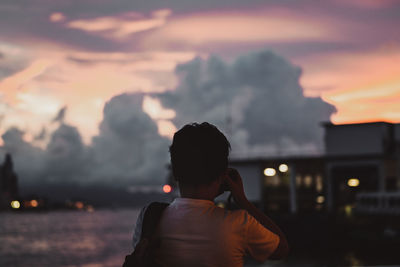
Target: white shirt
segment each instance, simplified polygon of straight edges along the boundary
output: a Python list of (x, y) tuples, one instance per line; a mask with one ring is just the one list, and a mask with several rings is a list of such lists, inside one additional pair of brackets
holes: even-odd
[[(157, 263), (167, 266), (243, 266), (243, 256), (249, 255), (258, 261), (265, 261), (275, 250), (279, 243), (279, 237), (264, 227), (253, 217), (244, 210), (240, 210), (230, 211), (216, 206), (212, 201), (186, 198), (176, 198), (165, 210), (162, 216), (157, 233), (161, 239), (161, 248), (155, 255)], [(134, 245), (135, 247), (140, 238), (144, 211), (144, 208), (137, 221), (134, 237)]]

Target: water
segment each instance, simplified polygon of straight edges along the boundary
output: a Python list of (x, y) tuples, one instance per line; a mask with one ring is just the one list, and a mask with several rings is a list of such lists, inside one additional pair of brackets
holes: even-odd
[[(92, 213), (73, 211), (38, 213), (23, 212), (19, 213), (0, 213), (0, 267), (51, 267), (70, 267), (74, 266), (85, 267), (111, 267), (122, 266), (124, 257), (132, 251), (131, 241), (136, 220), (140, 210), (98, 210)], [(314, 249), (306, 249), (307, 253), (292, 251), (290, 258), (284, 262), (267, 262), (260, 265), (253, 262), (247, 262), (246, 267), (255, 266), (262, 267), (273, 266), (277, 267), (290, 266), (294, 267), (313, 266), (381, 266), (386, 265), (399, 266), (398, 242), (386, 247), (378, 244), (374, 245), (375, 241), (368, 241), (360, 243), (354, 243), (353, 248), (342, 252), (335, 250), (321, 250), (327, 255), (320, 257), (316, 256), (322, 252)], [(365, 245), (372, 248), (365, 250)]]
[(132, 250), (131, 240), (136, 219), (140, 210), (100, 210), (92, 213), (71, 211), (72, 212), (26, 213), (0, 213), (0, 267), (36, 266), (41, 267), (52, 266), (109, 267), (122, 266), (124, 256)]

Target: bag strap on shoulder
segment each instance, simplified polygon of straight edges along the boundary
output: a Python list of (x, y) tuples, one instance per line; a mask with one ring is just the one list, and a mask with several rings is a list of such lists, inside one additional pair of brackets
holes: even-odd
[(158, 225), (162, 215), (163, 211), (167, 208), (169, 204), (168, 203), (158, 202), (152, 202), (148, 207), (145, 212), (142, 225), (141, 239), (146, 238), (150, 239), (153, 235)]

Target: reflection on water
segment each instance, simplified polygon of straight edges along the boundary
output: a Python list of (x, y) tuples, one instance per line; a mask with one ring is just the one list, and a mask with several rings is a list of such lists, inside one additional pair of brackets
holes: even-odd
[(105, 210), (92, 213), (78, 212), (25, 213), (0, 213), (0, 266), (36, 266), (40, 267), (53, 266), (112, 267), (121, 266), (125, 255), (131, 251), (131, 238), (134, 224), (138, 214), (139, 210), (120, 210), (116, 211)]

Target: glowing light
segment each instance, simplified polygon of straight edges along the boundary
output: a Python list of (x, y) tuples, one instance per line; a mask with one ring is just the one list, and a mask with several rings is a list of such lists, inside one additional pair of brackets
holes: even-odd
[(304, 178), (304, 183), (305, 187), (306, 187), (308, 188), (312, 186), (313, 182), (312, 176), (308, 175), (307, 174)]
[(87, 211), (90, 212), (94, 212), (94, 207), (92, 205), (88, 205), (86, 208)]
[(20, 207), (20, 202), (16, 200), (12, 201), (11, 202), (11, 207), (14, 209), (19, 209)]
[(276, 174), (276, 170), (273, 168), (268, 168), (264, 169), (264, 174), (265, 176), (269, 176), (270, 177), (275, 175)]
[(321, 204), (325, 202), (325, 197), (323, 196), (319, 196), (316, 198), (316, 202), (319, 204)]
[(167, 184), (163, 186), (163, 192), (166, 193), (170, 193), (172, 191), (172, 187), (169, 185)]
[(217, 206), (221, 208), (225, 208), (225, 204), (221, 202), (219, 202), (218, 201)]
[(83, 202), (79, 201), (78, 200), (75, 204), (75, 207), (78, 209), (83, 209), (84, 207), (84, 206)]
[(288, 169), (288, 165), (284, 164), (281, 164), (279, 167), (279, 171), (283, 173), (287, 172), (289, 168)]
[(351, 178), (347, 181), (347, 185), (350, 187), (355, 187), (359, 186), (360, 182), (359, 179), (355, 178)]
[(39, 206), (38, 205), (38, 201), (36, 200), (31, 200), (30, 202), (30, 206), (35, 207)]
[(353, 209), (352, 205), (347, 205), (344, 207), (344, 211), (347, 217), (350, 217), (352, 214), (352, 209)]

